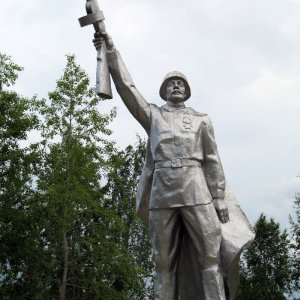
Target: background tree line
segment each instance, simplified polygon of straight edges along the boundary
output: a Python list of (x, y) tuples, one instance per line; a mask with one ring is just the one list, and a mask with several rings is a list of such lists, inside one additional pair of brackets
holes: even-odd
[[(121, 151), (110, 138), (109, 124), (115, 117), (115, 109), (107, 114), (101, 114), (99, 108), (101, 100), (90, 87), (88, 76), (76, 62), (74, 55), (68, 55), (65, 69), (54, 90), (50, 92), (47, 99), (25, 98), (10, 89), (22, 69), (11, 60), (9, 56), (0, 53), (0, 274), (0, 299), (152, 299), (153, 269), (147, 229), (135, 215), (135, 195), (138, 177), (141, 172), (145, 150), (145, 142), (138, 137), (136, 143)], [(241, 283), (237, 299), (250, 300), (300, 298), (297, 294), (300, 290), (300, 195), (296, 195), (294, 203), (296, 218), (290, 218), (291, 234), (280, 230), (278, 222), (261, 214), (255, 225), (256, 239), (252, 247), (244, 253), (241, 265)]]

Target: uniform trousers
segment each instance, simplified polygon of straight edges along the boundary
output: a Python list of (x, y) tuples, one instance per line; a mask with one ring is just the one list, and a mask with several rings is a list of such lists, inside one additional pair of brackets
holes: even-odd
[[(208, 204), (156, 209), (149, 210), (150, 232), (152, 241), (153, 257), (156, 271), (154, 296), (155, 300), (178, 300), (178, 269), (183, 233), (188, 234), (196, 252), (198, 263), (201, 269), (202, 286), (205, 300), (225, 300), (224, 285), (222, 276), (219, 267), (220, 259), (219, 255), (221, 240), (221, 232), (220, 223), (213, 204)], [(193, 300), (191, 299), (179, 299), (182, 300)]]

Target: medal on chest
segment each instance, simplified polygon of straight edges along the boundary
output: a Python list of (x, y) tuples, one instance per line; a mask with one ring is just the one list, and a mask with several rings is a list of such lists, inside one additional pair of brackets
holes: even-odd
[(192, 122), (190, 117), (188, 116), (183, 116), (183, 121), (182, 119), (184, 129), (187, 130), (191, 130), (192, 128)]

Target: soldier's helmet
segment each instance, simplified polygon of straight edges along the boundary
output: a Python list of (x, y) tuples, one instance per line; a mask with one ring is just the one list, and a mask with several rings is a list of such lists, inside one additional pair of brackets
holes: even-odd
[(185, 94), (186, 92), (185, 98), (185, 102), (189, 97), (190, 99), (191, 93), (190, 87), (189, 85), (186, 76), (182, 73), (178, 71), (171, 71), (173, 72), (169, 72), (165, 77), (160, 88), (159, 93), (161, 98), (166, 101), (166, 88), (169, 80), (173, 78), (177, 78), (182, 79), (185, 85)]

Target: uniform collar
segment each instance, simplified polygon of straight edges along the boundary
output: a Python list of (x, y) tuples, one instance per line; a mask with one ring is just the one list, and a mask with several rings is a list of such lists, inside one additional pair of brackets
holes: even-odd
[(173, 107), (166, 104), (165, 104), (162, 106), (160, 107), (167, 111), (171, 111), (169, 112), (173, 111), (188, 110), (192, 109), (188, 107), (183, 106), (185, 107), (180, 107), (176, 108), (178, 107)]

